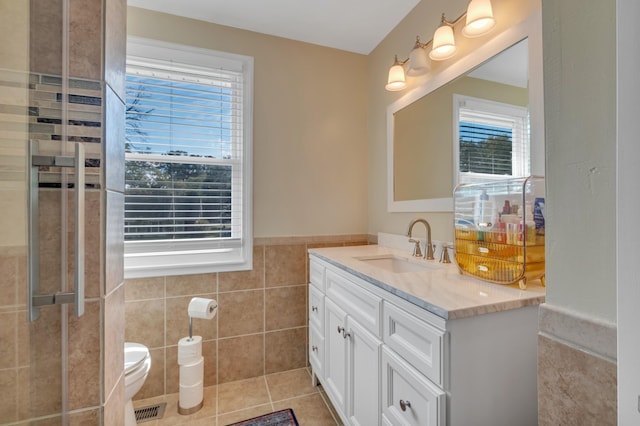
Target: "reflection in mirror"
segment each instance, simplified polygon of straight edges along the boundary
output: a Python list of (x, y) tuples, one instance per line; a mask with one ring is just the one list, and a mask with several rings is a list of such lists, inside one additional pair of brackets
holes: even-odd
[[(509, 29), (425, 81), (387, 107), (387, 206), (389, 212), (453, 212), (452, 194), (456, 184), (479, 176), (493, 178), (507, 176), (544, 175), (544, 131), (542, 97), (542, 44), (540, 15), (536, 14)], [(481, 161), (488, 156), (489, 162)]]
[(454, 185), (461, 183), (477, 183), (511, 177), (525, 177), (531, 174), (528, 102), (528, 40), (525, 39), (494, 57), (465, 76), (462, 80), (468, 80), (472, 89), (467, 91), (461, 90), (453, 95), (453, 133)]
[[(511, 167), (511, 148), (512, 134), (516, 134), (519, 148), (513, 152), (521, 153), (528, 150), (527, 122), (528, 90), (528, 40), (523, 40), (468, 73), (453, 80), (398, 111), (394, 114), (393, 151), (393, 168), (394, 172), (393, 193), (394, 201), (447, 198), (451, 196), (462, 164), (465, 175), (473, 174), (477, 177), (488, 170), (496, 175), (506, 174), (504, 170)], [(462, 150), (455, 141), (460, 140), (459, 136), (463, 139)], [(460, 154), (465, 156), (465, 161), (459, 162)], [(489, 148), (479, 148), (485, 141)], [(529, 170), (527, 153), (525, 170)]]

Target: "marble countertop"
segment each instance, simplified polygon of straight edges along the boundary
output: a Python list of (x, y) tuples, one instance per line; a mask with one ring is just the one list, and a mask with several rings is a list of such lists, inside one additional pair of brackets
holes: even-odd
[[(528, 282), (525, 291), (515, 286), (508, 286), (481, 281), (470, 276), (460, 274), (455, 263), (443, 264), (435, 260), (426, 260), (411, 257), (409, 253), (393, 248), (376, 245), (356, 246), (310, 249), (309, 253), (376, 286), (396, 295), (445, 319), (455, 319), (540, 304), (545, 301), (545, 289), (538, 280)], [(396, 273), (364, 262), (356, 258), (390, 256), (388, 255), (404, 258), (417, 264), (426, 263), (430, 269), (422, 271)]]

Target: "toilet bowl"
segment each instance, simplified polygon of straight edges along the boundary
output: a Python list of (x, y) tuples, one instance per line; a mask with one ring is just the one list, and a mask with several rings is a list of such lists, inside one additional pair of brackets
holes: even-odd
[(141, 344), (129, 342), (125, 342), (124, 353), (125, 351), (125, 409), (125, 426), (135, 426), (136, 422), (132, 399), (135, 394), (141, 389), (147, 376), (151, 366), (151, 359), (148, 348)]

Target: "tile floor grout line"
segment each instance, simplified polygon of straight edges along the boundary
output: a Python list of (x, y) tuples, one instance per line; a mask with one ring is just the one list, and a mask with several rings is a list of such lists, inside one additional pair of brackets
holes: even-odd
[(254, 409), (268, 404), (271, 405), (270, 403), (262, 403), (264, 404), (259, 404), (251, 406), (244, 407), (239, 409), (222, 413), (218, 413), (215, 417), (225, 416), (231, 414), (235, 414), (242, 411)]
[(269, 399), (269, 403), (271, 407), (271, 408), (272, 413), (274, 411), (274, 407), (273, 400), (267, 379), (266, 380), (266, 375), (264, 375), (263, 378), (267, 392), (268, 397)]

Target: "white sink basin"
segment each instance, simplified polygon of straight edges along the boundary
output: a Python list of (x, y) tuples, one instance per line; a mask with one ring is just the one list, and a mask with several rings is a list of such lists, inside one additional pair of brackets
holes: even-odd
[(358, 260), (372, 266), (392, 272), (397, 273), (417, 272), (429, 270), (434, 270), (443, 268), (440, 265), (427, 263), (421, 260), (411, 261), (406, 258), (389, 255), (383, 255), (381, 256), (376, 256), (354, 257)]

